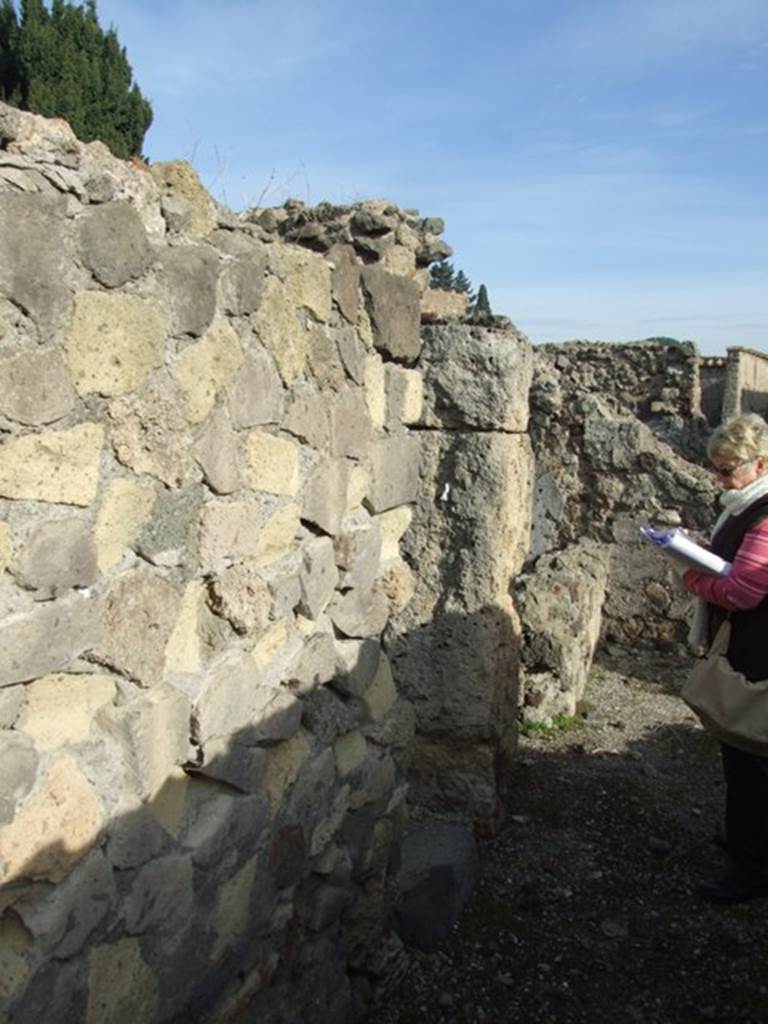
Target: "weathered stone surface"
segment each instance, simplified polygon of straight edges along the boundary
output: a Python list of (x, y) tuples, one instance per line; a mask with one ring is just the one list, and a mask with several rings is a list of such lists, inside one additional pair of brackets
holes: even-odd
[(315, 327), (310, 329), (308, 341), (308, 367), (318, 386), (322, 389), (338, 390), (345, 384), (345, 375), (335, 340), (328, 328), (322, 327)]
[(260, 552), (260, 528), (265, 516), (264, 506), (255, 501), (212, 500), (205, 504), (201, 514), (201, 535), (200, 544), (202, 565), (207, 572), (220, 571), (232, 564), (248, 559), (256, 559)]
[(270, 588), (253, 566), (246, 563), (231, 566), (213, 577), (209, 584), (209, 604), (214, 613), (226, 619), (237, 633), (242, 635), (263, 629), (268, 624), (273, 602)]
[(374, 343), (376, 348), (397, 359), (416, 359), (421, 351), (420, 329), (420, 297), (418, 287), (414, 281), (391, 274), (377, 267), (369, 266), (362, 270), (362, 280), (374, 333)]
[(58, 673), (42, 677), (26, 685), (26, 702), (17, 724), (18, 729), (33, 740), (39, 750), (50, 750), (66, 746), (71, 746), (90, 740), (92, 723), (97, 710), (114, 701), (117, 691), (115, 678), (104, 674), (72, 675)]
[(0, 576), (4, 573), (11, 561), (13, 556), (13, 542), (11, 529), (8, 523), (0, 520)]
[(330, 267), (324, 259), (305, 250), (289, 246), (274, 246), (269, 249), (270, 269), (284, 282), (289, 301), (296, 307), (308, 310), (318, 321), (327, 322), (331, 316)]
[(189, 238), (198, 240), (207, 236), (216, 226), (218, 218), (216, 204), (204, 188), (194, 168), (185, 161), (170, 161), (153, 164), (148, 168), (163, 198), (182, 199), (188, 208), (188, 219), (183, 231)]
[(91, 208), (79, 222), (81, 258), (99, 282), (110, 288), (118, 287), (130, 280), (141, 276), (153, 262), (153, 253), (140, 217), (128, 202), (116, 201)]
[(374, 722), (381, 722), (391, 709), (397, 700), (397, 690), (394, 682), (391, 665), (388, 656), (382, 653), (378, 663), (375, 675), (371, 684), (362, 695), (362, 700), (368, 713), (369, 719)]
[(17, 580), (24, 587), (35, 591), (36, 600), (44, 600), (59, 596), (72, 587), (86, 587), (94, 583), (97, 577), (96, 549), (89, 524), (83, 519), (69, 517), (65, 519), (44, 521), (30, 530), (25, 539), (15, 569)]
[(138, 396), (119, 398), (110, 403), (109, 409), (111, 442), (117, 459), (138, 474), (146, 473), (157, 478), (170, 487), (182, 487), (192, 469), (191, 439), (187, 431), (187, 422), (171, 389), (158, 382), (153, 383)]
[(200, 341), (186, 347), (177, 358), (173, 370), (174, 376), (182, 391), (186, 418), (193, 424), (202, 423), (212, 411), (218, 392), (234, 381), (245, 359), (240, 341), (231, 325), (226, 321), (219, 321), (209, 328)]
[(267, 584), (272, 598), (272, 606), (271, 617), (276, 620), (282, 619), (287, 620), (292, 618), (294, 610), (298, 607), (301, 599), (300, 573), (301, 569), (301, 557), (294, 545), (285, 555), (267, 565), (262, 566), (259, 571)]
[(211, 960), (217, 961), (230, 949), (247, 930), (249, 919), (250, 896), (255, 882), (256, 874), (260, 866), (260, 857), (254, 856), (247, 861), (234, 876), (220, 886), (217, 901), (214, 919), (215, 940), (211, 953)]
[(136, 551), (146, 560), (157, 566), (170, 566), (185, 565), (192, 569), (196, 563), (195, 551), (196, 543), (194, 535), (205, 493), (202, 487), (198, 486), (178, 491), (159, 490), (150, 515), (142, 525), (135, 542)]
[(173, 854), (157, 859), (141, 868), (126, 898), (124, 911), (126, 930), (130, 936), (147, 932), (176, 934), (182, 931), (194, 913), (193, 870), (191, 858), (184, 855)]
[(258, 308), (264, 292), (267, 257), (265, 250), (254, 248), (252, 252), (234, 259), (224, 267), (220, 278), (219, 291), (221, 303), (224, 312), (237, 316), (247, 316)]
[(115, 396), (136, 390), (145, 382), (151, 370), (162, 365), (165, 336), (165, 322), (154, 304), (137, 296), (89, 291), (76, 294), (73, 315), (66, 334), (64, 346), (76, 389), (81, 396), (92, 394)]
[(235, 382), (228, 389), (229, 407), (233, 425), (238, 428), (246, 428), (280, 421), (283, 413), (284, 399), (284, 389), (273, 358), (260, 347), (250, 349)]
[(467, 311), (467, 297), (465, 293), (440, 289), (427, 288), (421, 296), (421, 303), (420, 308), (422, 321), (429, 321), (447, 319), (459, 319), (465, 316)]
[(334, 686), (343, 692), (355, 696), (362, 697), (371, 685), (376, 675), (382, 655), (379, 641), (371, 639), (362, 640), (336, 640), (337, 670)]
[(526, 430), (528, 421), (528, 394), (533, 374), (533, 358), (531, 346), (524, 335), (513, 328), (497, 329), (454, 323), (424, 328), (420, 368), (424, 376), (424, 400), (423, 423), (429, 426), (453, 429), (473, 428), (519, 432)]
[(279, 495), (295, 496), (299, 489), (300, 482), (298, 445), (288, 439), (260, 431), (254, 431), (249, 434), (245, 442), (245, 477), (248, 486), (253, 490)]
[(374, 588), (368, 591), (353, 589), (336, 596), (328, 608), (328, 614), (335, 626), (344, 636), (352, 638), (379, 636), (386, 624), (389, 614), (389, 605), (383, 593)]
[(543, 556), (537, 561), (534, 571), (525, 577), (516, 599), (523, 625), (521, 685), (525, 718), (535, 721), (545, 721), (555, 714), (573, 715), (583, 694), (600, 632), (608, 573), (607, 553), (603, 547), (587, 542), (552, 556)]
[(385, 365), (386, 407), (386, 421), (391, 430), (398, 424), (409, 425), (418, 423), (422, 416), (424, 400), (424, 386), (421, 372), (389, 363)]
[(4, 731), (0, 733), (0, 826), (4, 826), (13, 820), (17, 806), (29, 793), (35, 784), (39, 760), (38, 754), (28, 737)]
[(333, 297), (341, 313), (349, 323), (356, 324), (359, 301), (360, 269), (351, 246), (343, 245), (337, 245), (332, 248), (328, 255), (332, 268), (331, 278)]
[(195, 673), (202, 667), (203, 659), (202, 653), (201, 622), (205, 597), (205, 589), (202, 581), (194, 580), (187, 584), (182, 597), (178, 617), (169, 638), (165, 652), (164, 675)]
[(213, 321), (216, 305), (216, 293), (219, 268), (218, 261), (213, 252), (201, 246), (182, 246), (164, 250), (160, 260), (165, 277), (171, 333), (176, 335), (187, 334), (198, 336), (204, 333)]
[(340, 585), (342, 589), (355, 587), (363, 591), (370, 590), (378, 574), (381, 559), (382, 541), (378, 523), (365, 512), (361, 510), (344, 519), (342, 529), (333, 542), (336, 563), (340, 570)]
[(375, 353), (370, 353), (366, 358), (364, 369), (365, 400), (372, 426), (376, 430), (380, 430), (384, 427), (387, 416), (387, 404), (385, 382), (385, 366), (380, 356)]
[(124, 704), (102, 706), (97, 715), (98, 724), (121, 746), (122, 756), (139, 782), (142, 796), (149, 799), (157, 793), (176, 768), (188, 761), (190, 741), (190, 705), (187, 696), (173, 686), (162, 684), (149, 693), (143, 694)]
[(335, 559), (333, 542), (327, 536), (311, 539), (304, 547), (302, 553), (302, 566), (300, 576), (301, 600), (300, 609), (311, 619), (317, 619), (327, 606), (337, 585), (339, 577)]
[(61, 959), (73, 956), (80, 952), (90, 936), (106, 916), (113, 911), (117, 900), (117, 893), (111, 867), (100, 851), (92, 850), (73, 870), (70, 875), (55, 887), (33, 891), (13, 905), (15, 912), (20, 917), (35, 943), (37, 949)]
[(391, 614), (395, 615), (402, 611), (414, 596), (416, 588), (416, 576), (410, 566), (402, 559), (396, 558), (384, 565), (378, 577), (377, 585), (388, 600)]
[(0, 356), (0, 380), (4, 381), (0, 394), (0, 413), (10, 419), (27, 425), (40, 426), (56, 421), (71, 412), (74, 407), (76, 397), (68, 371), (62, 356), (58, 350), (49, 348), (44, 350), (30, 350), (11, 355)]
[(8, 498), (85, 506), (91, 504), (96, 495), (99, 476), (99, 463), (103, 442), (103, 427), (94, 423), (85, 423), (67, 430), (55, 431), (51, 430), (7, 440), (0, 447), (0, 496)]
[(348, 464), (343, 460), (322, 459), (308, 480), (304, 488), (301, 512), (301, 518), (317, 526), (326, 533), (333, 535), (338, 534), (346, 510), (349, 473)]
[(403, 505), (391, 509), (376, 516), (376, 520), (379, 526), (382, 542), (381, 556), (382, 562), (399, 557), (400, 551), (400, 541), (411, 523), (413, 516), (413, 508), (409, 505)]
[(455, 925), (480, 878), (480, 860), (476, 842), (471, 829), (463, 824), (446, 822), (412, 827), (404, 834), (401, 845), (400, 894), (396, 915), (397, 930), (405, 943), (426, 952), (433, 952)]
[(348, 377), (355, 383), (361, 385), (365, 384), (365, 366), (369, 350), (362, 341), (357, 331), (351, 328), (339, 328), (336, 333), (336, 338), (339, 354)]
[(217, 737), (206, 741), (203, 751), (203, 761), (195, 767), (195, 771), (206, 776), (223, 782), (245, 793), (257, 793), (261, 791), (267, 762), (267, 751), (261, 748), (240, 743), (237, 735)]
[(360, 713), (356, 705), (341, 699), (328, 687), (319, 687), (307, 694), (302, 700), (302, 724), (320, 742), (325, 745), (332, 743), (340, 735), (350, 732), (360, 721)]
[(239, 445), (226, 408), (220, 405), (212, 413), (203, 433), (194, 446), (194, 455), (203, 472), (206, 483), (217, 494), (229, 494), (239, 489), (242, 485)]
[(287, 673), (287, 682), (294, 693), (303, 696), (334, 678), (336, 668), (336, 655), (333, 635), (326, 632), (316, 632), (305, 639), (301, 653)]
[(347, 492), (346, 512), (357, 512), (367, 498), (370, 487), (370, 474), (366, 467), (354, 462), (349, 462), (349, 476)]
[(18, 685), (0, 688), (0, 729), (11, 729), (15, 724), (23, 707), (25, 698), (25, 687), (22, 685)]
[(310, 446), (321, 452), (327, 452), (330, 444), (330, 426), (326, 395), (322, 395), (310, 385), (298, 384), (292, 389), (282, 422), (282, 429), (306, 442)]
[(334, 398), (330, 411), (331, 439), (331, 452), (337, 456), (349, 456), (355, 458), (363, 457), (366, 453), (372, 429), (372, 424), (363, 390), (350, 389), (340, 393)]
[(0, 293), (29, 313), (44, 338), (50, 337), (60, 326), (68, 314), (72, 299), (67, 283), (70, 273), (70, 265), (67, 256), (67, 240), (68, 226), (65, 216), (65, 202), (61, 196), (52, 197), (35, 194), (27, 195), (4, 191), (0, 196)]
[(45, 775), (31, 796), (24, 802), (12, 821), (0, 831), (0, 885), (22, 878), (60, 881), (70, 872), (74, 864), (84, 856), (96, 841), (102, 821), (102, 810), (93, 788), (71, 756), (65, 754), (49, 764)]
[(334, 744), (334, 753), (338, 774), (342, 778), (352, 774), (363, 764), (367, 755), (367, 745), (364, 735), (358, 730), (354, 730), (338, 738)]
[(94, 534), (97, 556), (97, 564), (100, 571), (105, 572), (117, 565), (127, 549), (133, 545), (143, 525), (150, 516), (155, 500), (155, 491), (150, 485), (128, 478), (116, 478), (109, 481), (98, 513)]
[[(33, 940), (21, 921), (11, 915), (4, 915), (0, 920), (0, 999), (9, 1000), (23, 993), (32, 973), (32, 964), (27, 955)], [(3, 1024), (9, 1024), (8, 1015), (2, 1015)]]
[(368, 497), (372, 511), (378, 513), (416, 500), (419, 494), (420, 478), (420, 438), (412, 436), (400, 436), (374, 442), (370, 448), (371, 484)]
[(97, 645), (100, 634), (96, 601), (79, 595), (73, 596), (42, 605), (34, 611), (7, 617), (0, 625), (0, 687), (37, 678), (51, 672), (64, 670), (85, 651)]
[(287, 288), (277, 278), (270, 276), (267, 281), (263, 300), (259, 308), (251, 317), (251, 323), (255, 333), (273, 357), (283, 382), (290, 387), (305, 367), (308, 352), (309, 336), (305, 320), (306, 316), (294, 303)]
[(267, 795), (273, 812), (277, 810), (285, 797), (287, 792), (295, 781), (303, 764), (310, 754), (310, 746), (304, 734), (299, 733), (292, 738), (285, 741), (270, 749), (269, 754), (265, 784)]
[(101, 614), (103, 637), (93, 656), (103, 663), (139, 682), (143, 686), (153, 686), (158, 684), (162, 677), (166, 646), (178, 615), (180, 598), (176, 588), (161, 577), (145, 569), (135, 569), (118, 576), (111, 584), (102, 601)]
[(149, 1020), (153, 1018), (158, 1000), (158, 982), (153, 972), (142, 957), (138, 939), (126, 938), (113, 943), (102, 944), (91, 948), (89, 961), (88, 1000), (85, 1024), (125, 1024), (129, 1021)]

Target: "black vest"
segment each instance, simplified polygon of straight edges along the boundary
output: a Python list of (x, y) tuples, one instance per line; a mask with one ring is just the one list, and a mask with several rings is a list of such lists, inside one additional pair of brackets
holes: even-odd
[[(748, 680), (755, 681), (768, 679), (768, 594), (758, 606), (748, 611), (734, 611), (730, 613), (731, 633), (727, 657), (734, 669), (743, 673)], [(759, 522), (768, 517), (768, 496), (763, 496), (738, 515), (729, 517), (713, 537), (711, 545), (712, 550), (726, 560), (732, 561), (746, 533)], [(709, 603), (708, 627), (710, 644), (719, 626), (728, 614), (725, 609)]]

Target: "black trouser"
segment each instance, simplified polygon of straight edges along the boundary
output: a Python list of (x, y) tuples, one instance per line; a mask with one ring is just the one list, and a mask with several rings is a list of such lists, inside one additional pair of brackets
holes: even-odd
[(729, 853), (737, 871), (751, 878), (764, 882), (768, 881), (768, 758), (751, 754), (723, 744), (721, 748), (726, 786), (726, 834)]

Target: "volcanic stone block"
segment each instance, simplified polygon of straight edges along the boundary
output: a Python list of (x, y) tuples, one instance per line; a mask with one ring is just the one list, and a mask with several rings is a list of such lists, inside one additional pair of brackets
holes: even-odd
[(115, 677), (101, 674), (76, 675), (59, 673), (39, 678), (26, 685), (26, 702), (17, 724), (18, 729), (33, 740), (39, 750), (49, 750), (88, 741), (91, 737), (91, 725), (98, 710), (113, 702), (117, 692)]
[(298, 445), (288, 439), (259, 431), (254, 431), (248, 435), (245, 443), (246, 481), (249, 487), (253, 490), (279, 495), (293, 496), (297, 494), (300, 482)]
[(340, 533), (334, 540), (334, 549), (337, 566), (341, 569), (340, 586), (345, 589), (355, 587), (363, 591), (370, 590), (378, 574), (381, 561), (382, 542), (378, 522), (370, 517), (365, 511), (361, 510), (345, 519)]
[(413, 280), (389, 273), (375, 266), (366, 266), (361, 273), (374, 334), (375, 347), (396, 359), (416, 359), (421, 351), (420, 326), (420, 296), (418, 286)]
[(16, 576), (22, 586), (35, 591), (36, 600), (45, 600), (57, 596), (74, 587), (86, 587), (94, 583), (97, 577), (96, 550), (89, 523), (81, 519), (69, 517), (40, 523), (29, 532), (22, 547), (16, 568)]
[(228, 389), (229, 407), (233, 425), (237, 428), (246, 428), (264, 424), (279, 422), (282, 416), (284, 401), (284, 389), (273, 359), (262, 347), (249, 349), (244, 363), (235, 381)]
[(72, 411), (76, 397), (67, 367), (59, 350), (50, 349), (26, 351), (0, 357), (0, 380), (4, 381), (0, 394), (0, 414), (19, 423), (40, 426), (56, 421)]
[(119, 1024), (127, 1020), (149, 1020), (154, 1017), (158, 999), (158, 982), (153, 972), (142, 957), (138, 938), (126, 938), (92, 947), (89, 959), (88, 1000), (85, 1024)]
[(232, 428), (226, 408), (218, 406), (211, 415), (204, 431), (194, 447), (195, 457), (203, 472), (206, 483), (217, 494), (229, 494), (239, 489), (242, 485), (239, 447), (236, 435)]
[(253, 252), (246, 255), (239, 256), (226, 265), (221, 275), (220, 284), (220, 292), (222, 307), (225, 312), (237, 316), (246, 316), (258, 308), (264, 292), (267, 257), (265, 251), (254, 248)]
[(341, 459), (322, 459), (309, 478), (304, 488), (301, 518), (317, 526), (326, 533), (333, 535), (338, 533), (346, 510), (349, 470), (347, 462)]
[(376, 589), (365, 591), (358, 589), (351, 589), (345, 593), (337, 595), (329, 606), (328, 613), (333, 623), (344, 636), (352, 638), (379, 636), (386, 624), (389, 614), (389, 605), (383, 593)]
[(136, 296), (89, 291), (76, 294), (73, 316), (65, 338), (64, 346), (77, 391), (82, 396), (93, 394), (115, 396), (136, 390), (144, 383), (151, 370), (162, 365), (165, 336), (165, 321), (151, 301)]
[(98, 567), (104, 573), (119, 562), (126, 549), (132, 545), (150, 514), (155, 501), (154, 487), (129, 478), (115, 478), (109, 482), (98, 513), (94, 536), (97, 552)]
[(0, 825), (4, 825), (13, 820), (17, 805), (33, 789), (37, 776), (39, 757), (29, 737), (13, 733), (3, 734), (0, 744)]
[(173, 370), (174, 376), (180, 387), (184, 398), (185, 414), (189, 422), (195, 424), (203, 422), (213, 409), (218, 392), (233, 382), (244, 362), (243, 350), (237, 334), (227, 321), (221, 321), (210, 327), (200, 341), (186, 347), (177, 358)]
[(0, 447), (0, 496), (15, 499), (88, 506), (95, 498), (98, 486), (100, 457), (103, 443), (103, 427), (94, 423), (85, 423), (67, 430), (43, 432), (7, 440)]
[(194, 466), (190, 451), (192, 446), (187, 422), (180, 407), (180, 396), (162, 381), (152, 382), (140, 395), (120, 397), (109, 404), (112, 444), (117, 460), (138, 474), (147, 473), (173, 488), (182, 487)]
[(345, 319), (350, 323), (354, 324), (357, 319), (359, 301), (360, 269), (352, 247), (347, 245), (335, 245), (329, 252), (328, 257), (332, 267), (331, 278), (333, 297)]
[(131, 279), (141, 276), (153, 262), (153, 253), (140, 217), (129, 203), (122, 201), (115, 201), (91, 208), (79, 222), (80, 234), (80, 255), (83, 262), (92, 272), (98, 281), (110, 288), (119, 287)]
[(0, 626), (0, 687), (37, 678), (51, 672), (64, 670), (85, 651), (97, 646), (101, 634), (96, 601), (79, 594), (52, 602), (47, 602), (31, 612), (8, 617)]
[(202, 335), (212, 322), (216, 307), (216, 294), (219, 266), (217, 258), (211, 251), (199, 246), (179, 246), (165, 250), (160, 260), (164, 273), (172, 333), (177, 335), (186, 334), (197, 336)]
[(283, 382), (290, 387), (303, 370), (307, 361), (309, 338), (305, 312), (297, 307), (287, 287), (276, 278), (269, 276), (266, 283), (264, 297), (259, 308), (250, 318), (254, 332), (274, 358)]
[(331, 450), (334, 455), (360, 458), (366, 454), (372, 428), (371, 420), (363, 389), (349, 389), (342, 392), (334, 398), (330, 412), (331, 434)]
[(400, 436), (375, 442), (371, 445), (370, 456), (372, 480), (369, 495), (369, 500), (372, 511), (377, 513), (415, 501), (419, 493), (420, 474), (419, 470), (420, 456), (420, 438), (411, 436)]
[(311, 619), (317, 619), (325, 609), (333, 594), (338, 582), (338, 572), (335, 560), (333, 543), (329, 537), (317, 537), (305, 544), (302, 553), (302, 567), (300, 575), (301, 599), (300, 609)]

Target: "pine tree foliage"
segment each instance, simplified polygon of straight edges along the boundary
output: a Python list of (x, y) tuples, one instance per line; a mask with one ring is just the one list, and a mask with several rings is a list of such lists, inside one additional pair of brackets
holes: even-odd
[(152, 108), (133, 81), (132, 69), (113, 29), (105, 31), (99, 26), (95, 0), (86, 0), (82, 5), (66, 0), (51, 0), (50, 9), (40, 0), (20, 0), (18, 13), (12, 0), (0, 0), (0, 99), (22, 109), (50, 117), (64, 117), (82, 141), (101, 140), (119, 157), (140, 155), (144, 138), (152, 120)]
[(472, 309), (472, 317), (480, 319), (489, 319), (493, 317), (493, 313), (490, 303), (486, 286), (482, 283), (479, 287), (476, 300)]
[(445, 290), (454, 290), (455, 271), (451, 262), (447, 260), (441, 260), (430, 265), (430, 287), (434, 289)]

